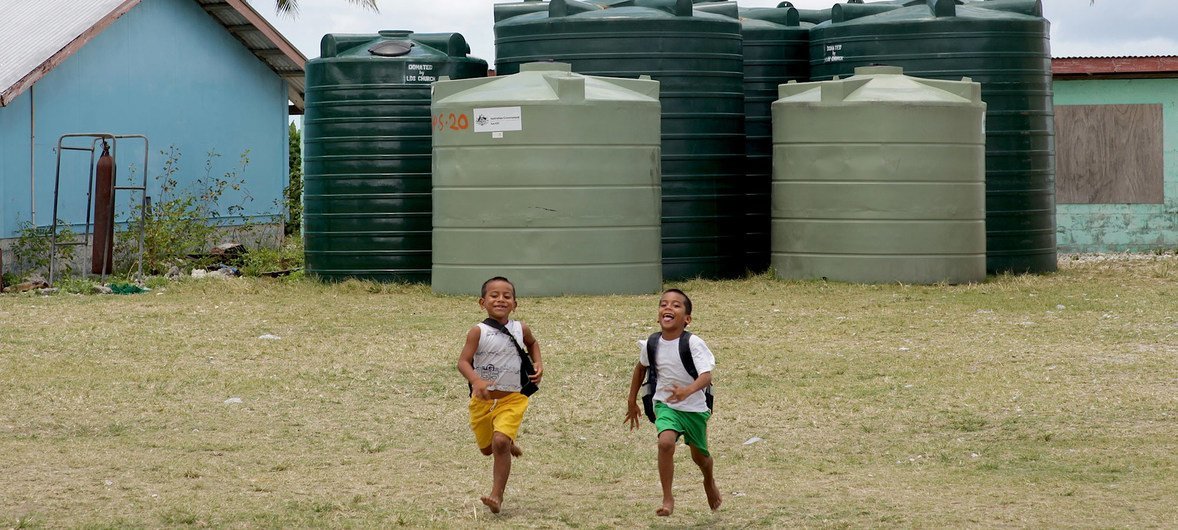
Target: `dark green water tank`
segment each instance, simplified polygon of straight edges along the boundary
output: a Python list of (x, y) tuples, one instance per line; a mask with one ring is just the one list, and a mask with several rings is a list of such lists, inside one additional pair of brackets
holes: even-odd
[(326, 280), (357, 278), (385, 281), (429, 282), (431, 267), (431, 141), (430, 84), (442, 76), (454, 78), (486, 77), (487, 62), (470, 56), (466, 40), (458, 33), (418, 34), (407, 31), (383, 31), (378, 35), (327, 34), (321, 41), (321, 56), (306, 63), (306, 113), (304, 117), (304, 240), (307, 272)]
[(645, 74), (660, 82), (662, 146), (662, 254), (664, 279), (675, 281), (696, 277), (731, 277), (745, 272), (742, 243), (744, 228), (744, 100), (740, 26), (735, 4), (729, 3), (728, 16), (694, 10), (691, 0), (664, 1), (656, 0), (578, 2), (571, 0), (555, 0), (542, 4), (546, 9), (522, 15), (518, 12), (531, 8), (532, 2), (496, 5), (496, 70), (501, 75), (515, 74), (523, 62), (556, 61), (570, 64), (575, 73), (632, 79)]
[(855, 67), (879, 64), (902, 67), (906, 75), (926, 78), (956, 80), (966, 76), (981, 84), (983, 100), (987, 103), (986, 124), (986, 202), (987, 270), (991, 272), (1048, 272), (1056, 270), (1053, 113), (1048, 21), (1043, 18), (1040, 0), (988, 0), (958, 4), (951, 0), (921, 0), (870, 4), (838, 4), (832, 8), (832, 20), (811, 29), (811, 74), (813, 81), (851, 75)]
[(781, 6), (773, 8), (740, 8), (739, 13), (743, 43), (744, 69), (746, 176), (744, 238), (745, 265), (752, 272), (763, 272), (770, 266), (770, 222), (772, 163), (772, 126), (771, 105), (778, 97), (778, 85), (792, 81), (807, 81), (809, 77), (809, 30), (814, 24), (801, 21), (798, 10), (784, 2)]

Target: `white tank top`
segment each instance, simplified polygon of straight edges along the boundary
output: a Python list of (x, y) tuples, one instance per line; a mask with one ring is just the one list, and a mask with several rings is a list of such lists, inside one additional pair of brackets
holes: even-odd
[[(521, 367), (520, 353), (512, 343), (513, 338), (484, 323), (478, 323), (481, 332), (479, 342), (473, 361), (475, 371), (481, 379), (492, 382), (488, 389), (512, 392), (519, 392), (522, 388), (520, 375)], [(511, 320), (505, 326), (522, 347), (523, 344), (522, 326), (519, 321)]]

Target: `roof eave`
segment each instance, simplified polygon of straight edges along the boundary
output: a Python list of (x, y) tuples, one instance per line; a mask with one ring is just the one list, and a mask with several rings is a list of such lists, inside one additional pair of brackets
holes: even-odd
[(1146, 78), (1178, 78), (1178, 56), (1151, 56), (1147, 57), (1075, 57), (1053, 58), (1052, 63), (1052, 74), (1055, 79), (1119, 79)]
[[(265, 64), (273, 70), (287, 85), (288, 98), (292, 104), (293, 113), (301, 114), (304, 109), (305, 80), (304, 75), (307, 58), (258, 12), (244, 0), (220, 0), (212, 3), (201, 3), (201, 7), (211, 16), (220, 23), (240, 42)], [(243, 36), (243, 32), (249, 30), (258, 31), (274, 48), (262, 48), (251, 45)], [(243, 25), (231, 25), (218, 14), (219, 6), (227, 6), (247, 22)], [(284, 58), (291, 66), (284, 70), (279, 63)]]

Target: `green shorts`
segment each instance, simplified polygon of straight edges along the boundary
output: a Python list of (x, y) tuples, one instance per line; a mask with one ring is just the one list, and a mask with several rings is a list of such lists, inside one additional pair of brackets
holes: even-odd
[(687, 412), (675, 410), (661, 401), (655, 401), (654, 408), (656, 417), (655, 426), (658, 434), (668, 430), (676, 432), (684, 437), (686, 444), (697, 449), (705, 456), (710, 456), (707, 446), (707, 424), (712, 412)]

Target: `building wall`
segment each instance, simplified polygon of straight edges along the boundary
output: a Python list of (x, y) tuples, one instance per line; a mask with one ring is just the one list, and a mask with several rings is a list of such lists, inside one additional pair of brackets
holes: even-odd
[[(226, 173), (237, 172), (247, 181), (242, 190), (227, 190), (221, 205), (242, 204), (254, 221), (269, 222), (282, 213), (281, 195), (288, 179), (287, 96), (285, 83), (193, 0), (154, 0), (142, 2), (4, 108), (0, 106), (0, 239), (14, 237), (22, 221), (34, 220), (30, 198), (35, 186), (37, 225), (51, 224), (58, 137), (64, 133), (97, 132), (146, 135), (149, 141), (148, 188), (153, 201), (162, 200), (160, 176), (173, 147), (176, 154), (178, 188), (194, 190), (198, 179), (223, 178)], [(90, 153), (63, 151), (59, 218), (72, 224), (85, 221)], [(141, 141), (123, 140), (117, 146), (119, 184), (142, 183), (144, 152)], [(30, 184), (30, 113), (35, 130), (35, 184)], [(116, 202), (123, 213), (134, 196), (121, 191)], [(242, 172), (239, 160), (248, 150), (248, 163)], [(88, 139), (71, 145), (89, 145)]]
[(1162, 204), (1057, 204), (1057, 244), (1061, 252), (1137, 252), (1155, 249), (1178, 249), (1178, 79), (1118, 79), (1114, 80), (1058, 80), (1053, 83), (1055, 105), (1158, 104), (1162, 105), (1163, 199)]

